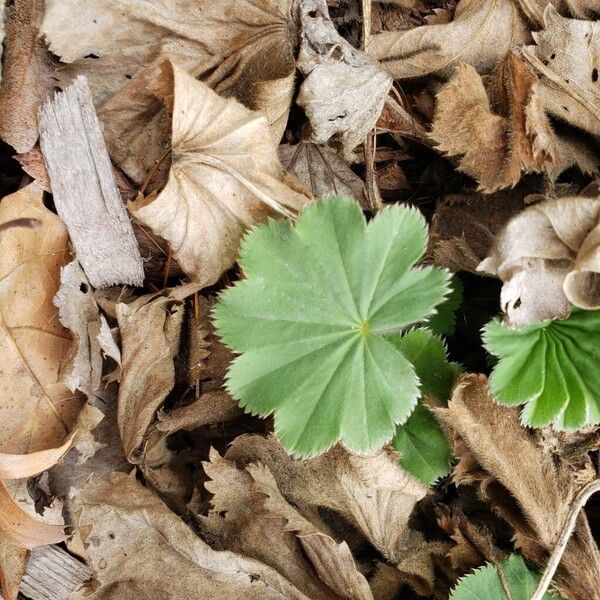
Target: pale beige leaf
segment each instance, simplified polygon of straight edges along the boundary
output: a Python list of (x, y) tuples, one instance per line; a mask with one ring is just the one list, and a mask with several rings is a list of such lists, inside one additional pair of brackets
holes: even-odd
[[(511, 52), (496, 71), (489, 90), (485, 88), (482, 78), (472, 66), (465, 64), (459, 65), (450, 79), (437, 95), (436, 111), (432, 126), (431, 137), (437, 144), (437, 148), (448, 155), (461, 157), (458, 168), (477, 180), (481, 191), (492, 192), (501, 188), (513, 186), (520, 180), (522, 173), (542, 171), (546, 163), (551, 163), (556, 152), (553, 131), (536, 95), (537, 80), (526, 64)], [(496, 108), (492, 112), (491, 100)]]
[(0, 205), (0, 225), (16, 219), (35, 219), (39, 225), (28, 228), (11, 228), (0, 233), (0, 350), (3, 366), (1, 378), (4, 391), (0, 404), (4, 415), (0, 422), (0, 451), (11, 454), (24, 454), (61, 446), (75, 422), (82, 401), (59, 381), (59, 369), (72, 343), (67, 331), (61, 325), (52, 300), (59, 286), (60, 268), (68, 262), (68, 236), (65, 228), (56, 215), (47, 210), (42, 203), (42, 191), (34, 183), (18, 192), (3, 199)]
[(93, 290), (79, 263), (76, 259), (61, 269), (61, 285), (53, 301), (59, 312), (59, 321), (72, 332), (74, 340), (71, 351), (67, 356), (61, 370), (66, 385), (73, 392), (78, 389), (84, 392), (90, 393), (99, 389), (102, 375), (102, 358), (100, 348), (95, 337), (89, 332), (94, 323), (99, 323), (100, 315), (98, 306), (94, 298)]
[[(526, 558), (544, 564), (548, 552), (554, 547), (576, 494), (585, 483), (596, 475), (593, 468), (580, 471), (563, 462), (540, 444), (532, 433), (519, 424), (519, 410), (498, 406), (489, 394), (486, 377), (480, 375), (465, 375), (456, 387), (447, 409), (435, 410), (445, 425), (454, 435), (454, 448), (459, 460), (454, 472), (454, 480), (458, 485), (471, 484), (477, 485), (481, 496), (491, 502), (493, 507), (514, 529), (516, 543)], [(591, 534), (585, 515), (581, 513), (576, 530), (568, 545), (555, 579), (555, 583), (564, 596), (576, 600), (588, 600), (599, 597), (597, 592), (600, 588), (600, 554)]]
[(90, 564), (95, 572), (95, 579), (91, 585), (73, 593), (69, 600), (154, 600), (161, 598), (176, 600), (187, 600), (200, 596), (207, 600), (307, 600), (306, 596), (273, 569), (259, 562), (231, 552), (213, 550), (172, 512), (152, 493), (132, 478), (122, 474), (114, 474), (109, 481), (93, 477), (73, 500), (78, 525), (85, 534)]
[[(600, 306), (599, 276), (600, 266), (596, 257), (596, 250), (599, 242), (597, 229), (600, 222), (600, 200), (596, 198), (576, 197), (567, 197), (537, 203), (513, 217), (497, 235), (488, 257), (479, 265), (478, 270), (497, 276), (504, 282), (501, 294), (501, 307), (505, 314), (505, 322), (512, 327), (520, 327), (537, 320), (566, 317), (570, 312), (572, 303), (587, 309)], [(541, 295), (539, 289), (545, 289)]]
[[(216, 451), (211, 450), (210, 462), (204, 462), (204, 469), (211, 480), (204, 485), (213, 495), (211, 502), (212, 508), (206, 517), (199, 517), (203, 532), (214, 548), (220, 550), (229, 550), (260, 561), (270, 566), (310, 598), (328, 600), (339, 600), (340, 596), (321, 581), (310, 561), (305, 556), (301, 544), (297, 537), (287, 529), (288, 515), (270, 511), (265, 502), (266, 489), (254, 487), (254, 475), (252, 469), (238, 469), (234, 463), (220, 457)], [(303, 518), (281, 497), (281, 502), (296, 520)]]
[(173, 98), (172, 165), (167, 185), (159, 195), (139, 199), (129, 205), (131, 212), (157, 234), (169, 241), (175, 258), (185, 272), (202, 286), (214, 284), (225, 270), (232, 266), (237, 256), (239, 243), (245, 231), (257, 223), (277, 214), (293, 215), (308, 202), (308, 198), (289, 186), (278, 158), (276, 147), (269, 133), (267, 121), (260, 114), (250, 111), (233, 99), (226, 100), (176, 66), (169, 63), (164, 65), (165, 95)]
[(143, 454), (143, 442), (149, 427), (156, 417), (156, 413), (174, 385), (175, 371), (173, 360), (179, 346), (179, 340), (184, 311), (182, 303), (169, 297), (152, 295), (140, 298), (129, 304), (119, 303), (116, 308), (122, 343), (122, 372), (118, 398), (118, 424), (125, 455), (132, 463), (140, 462)]
[(305, 76), (296, 101), (304, 110), (310, 122), (312, 142), (323, 144), (334, 138), (340, 141), (344, 157), (349, 160), (355, 147), (364, 141), (367, 134), (374, 126), (383, 108), (384, 103), (393, 81), (381, 68), (376, 60), (357, 50), (339, 35), (330, 19), (326, 0), (301, 0), (298, 8), (302, 38), (298, 60), (298, 68)]
[(225, 457), (241, 465), (259, 461), (267, 466), (273, 474), (282, 495), (301, 510), (322, 507), (338, 511), (361, 532), (370, 543), (388, 560), (393, 563), (411, 584), (420, 585), (423, 592), (432, 591), (434, 575), (430, 551), (420, 534), (408, 528), (408, 520), (416, 504), (425, 494), (427, 489), (398, 467), (397, 456), (385, 449), (372, 456), (360, 456), (351, 453), (340, 446), (335, 447), (322, 456), (309, 460), (297, 460), (289, 457), (274, 437), (246, 436), (236, 438)]
[(460, 0), (454, 13), (454, 19), (448, 23), (420, 26), (407, 31), (389, 31), (373, 35), (367, 48), (368, 53), (381, 62), (383, 67), (396, 79), (418, 78), (433, 73), (448, 77), (456, 65), (462, 62), (471, 65), (480, 73), (489, 73), (499, 64), (513, 47), (526, 43), (530, 40), (529, 28), (516, 5), (510, 0)]
[(28, 552), (26, 549), (17, 547), (6, 540), (0, 540), (0, 587), (4, 600), (17, 600), (19, 592), (20, 584), (26, 568)]
[(39, 109), (53, 88), (52, 71), (49, 54), (38, 38), (39, 26), (43, 15), (44, 5), (43, 0), (17, 0), (7, 9), (6, 22), (6, 37), (3, 74), (0, 89), (0, 137), (14, 148), (19, 154), (27, 152), (33, 148), (38, 138), (37, 118)]
[(561, 119), (595, 135), (600, 135), (600, 100), (598, 94), (598, 66), (600, 62), (600, 24), (596, 21), (587, 21), (562, 17), (550, 3), (544, 11), (544, 29), (533, 34), (536, 45), (524, 48), (523, 54), (540, 76), (540, 84), (539, 94), (546, 110)]
[[(168, 57), (224, 96), (234, 97), (251, 109), (261, 111), (267, 116), (276, 143), (284, 132), (294, 87), (295, 60), (293, 54), (294, 32), (291, 20), (291, 0), (160, 0), (149, 3), (143, 0), (101, 0), (91, 3), (84, 0), (48, 0), (42, 31), (49, 41), (50, 49), (68, 64), (59, 71), (64, 83), (80, 73), (88, 77), (106, 134), (111, 156), (124, 171), (138, 183), (142, 181), (153, 164), (164, 152), (168, 143), (168, 120), (166, 112), (148, 87), (154, 66)], [(65, 22), (64, 14), (71, 17)]]
[(47, 524), (32, 517), (17, 504), (2, 481), (0, 479), (0, 533), (2, 540), (19, 548), (32, 549), (41, 545), (57, 543), (66, 540), (65, 526)]
[(312, 192), (313, 196), (317, 199), (335, 196), (343, 196), (356, 199), (361, 205), (365, 207), (365, 187), (363, 181), (351, 169), (348, 163), (341, 158), (332, 148), (326, 145), (319, 145), (308, 142), (301, 142), (295, 145), (283, 144), (279, 146), (279, 157), (286, 171), (295, 177)]

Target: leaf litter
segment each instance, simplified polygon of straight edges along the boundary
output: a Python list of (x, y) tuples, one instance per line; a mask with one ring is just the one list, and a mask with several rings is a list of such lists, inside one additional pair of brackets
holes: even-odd
[[(0, 485), (0, 584), (4, 600), (30, 600), (244, 598), (316, 600), (463, 599), (600, 600), (599, 486), (600, 389), (596, 382), (600, 300), (599, 5), (593, 0), (221, 0), (97, 0), (18, 0), (0, 3), (0, 39), (3, 43), (0, 89)], [(91, 569), (91, 578), (45, 559), (33, 549), (54, 544)]]

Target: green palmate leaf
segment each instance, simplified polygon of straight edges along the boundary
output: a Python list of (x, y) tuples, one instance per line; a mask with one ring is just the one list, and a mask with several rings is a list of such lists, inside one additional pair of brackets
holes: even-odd
[(243, 242), (239, 260), (247, 278), (221, 293), (215, 312), (215, 323), (221, 337), (239, 355), (229, 369), (227, 388), (247, 411), (263, 416), (274, 414), (276, 434), (289, 452), (304, 457), (316, 455), (341, 440), (351, 449), (362, 452), (377, 448), (392, 438), (397, 424), (405, 422), (418, 399), (418, 379), (412, 365), (383, 335), (429, 317), (448, 291), (448, 273), (436, 267), (413, 268), (424, 252), (427, 239), (426, 221), (417, 210), (400, 205), (383, 210), (367, 225), (357, 203), (338, 197), (310, 205), (294, 226), (286, 221), (273, 221), (252, 231)]
[(575, 309), (567, 319), (538, 322), (518, 330), (509, 330), (498, 320), (491, 321), (484, 329), (484, 342), (487, 350), (499, 358), (490, 378), (490, 391), (497, 400), (504, 405), (516, 405), (525, 404), (521, 418), (524, 424), (533, 427), (541, 427), (551, 424), (560, 429), (574, 429), (600, 423), (600, 380), (597, 376), (596, 370), (600, 354), (600, 311), (586, 311)]
[(440, 335), (450, 336), (454, 334), (456, 327), (456, 312), (462, 302), (463, 296), (463, 284), (456, 276), (452, 276), (450, 286), (451, 288), (448, 296), (437, 308), (437, 312), (426, 321), (426, 326), (434, 332)]
[[(508, 596), (501, 580), (496, 566), (487, 564), (460, 580), (450, 595), (450, 600), (506, 600)], [(504, 574), (504, 583), (508, 589), (512, 600), (529, 600), (535, 591), (539, 580), (539, 575), (528, 567), (522, 557), (517, 554), (512, 554), (498, 566)], [(543, 596), (543, 600), (561, 600), (561, 596), (548, 592)]]
[[(419, 403), (406, 423), (397, 427), (392, 443), (393, 447), (401, 453), (400, 465), (428, 486), (450, 471), (452, 453), (447, 439), (437, 419), (425, 405)], [(421, 394), (434, 397), (443, 404), (447, 403), (459, 369), (457, 364), (448, 362), (446, 349), (442, 340), (428, 329), (415, 329), (402, 336), (398, 334), (392, 334), (386, 337), (412, 363), (421, 382)]]

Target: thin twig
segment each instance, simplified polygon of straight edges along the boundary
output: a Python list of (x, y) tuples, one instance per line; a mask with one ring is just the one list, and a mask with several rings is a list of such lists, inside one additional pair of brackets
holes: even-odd
[(567, 545), (575, 527), (578, 515), (583, 507), (591, 496), (600, 490), (600, 479), (596, 479), (582, 488), (575, 498), (566, 519), (562, 530), (554, 549), (551, 554), (546, 567), (535, 592), (531, 597), (531, 600), (542, 600), (550, 585), (561, 560)]
[(513, 600), (513, 597), (507, 582), (505, 574), (501, 567), (498, 563), (494, 562), (495, 567), (502, 587), (507, 600)]

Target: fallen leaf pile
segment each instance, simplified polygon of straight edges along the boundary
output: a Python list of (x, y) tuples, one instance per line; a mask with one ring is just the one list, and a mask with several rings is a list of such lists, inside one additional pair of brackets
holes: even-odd
[(0, 15), (0, 589), (3, 600), (237, 600), (503, 600), (600, 600), (600, 444), (600, 149), (600, 4), (593, 0), (1, 0)]

